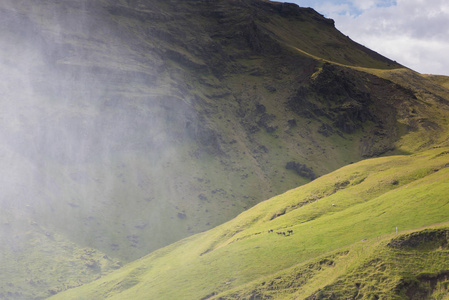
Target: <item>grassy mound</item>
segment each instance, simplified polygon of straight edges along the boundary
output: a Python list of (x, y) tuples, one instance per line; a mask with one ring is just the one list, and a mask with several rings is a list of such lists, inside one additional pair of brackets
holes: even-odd
[[(350, 246), (308, 261), (288, 269), (255, 281), (237, 289), (222, 293), (212, 299), (341, 299), (442, 299), (448, 292), (448, 270), (449, 266), (446, 257), (448, 253), (447, 242), (448, 227), (446, 223), (437, 227), (418, 230), (404, 233), (398, 236), (392, 235), (380, 238), (360, 241)], [(410, 242), (414, 245), (402, 247)]]

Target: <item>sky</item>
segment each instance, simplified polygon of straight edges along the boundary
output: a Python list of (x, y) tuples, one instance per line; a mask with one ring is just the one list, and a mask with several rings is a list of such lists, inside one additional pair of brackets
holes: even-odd
[(286, 0), (282, 2), (291, 2), (303, 7), (311, 7), (328, 18), (334, 19), (336, 26), (343, 34), (347, 35), (353, 40), (422, 74), (428, 74), (449, 75), (449, 0)]

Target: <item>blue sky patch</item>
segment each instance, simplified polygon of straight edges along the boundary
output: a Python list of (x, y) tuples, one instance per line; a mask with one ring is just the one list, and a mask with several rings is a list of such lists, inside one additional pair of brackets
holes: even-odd
[[(346, 0), (292, 0), (287, 2), (291, 2), (297, 4), (302, 7), (311, 7), (328, 17), (330, 13), (334, 14), (343, 15), (350, 15), (356, 17), (363, 14), (364, 10), (359, 7), (361, 5), (357, 5), (355, 0), (350, 1)], [(396, 0), (376, 0), (374, 6), (379, 7), (388, 7), (392, 6), (397, 5)], [(333, 11), (331, 12), (325, 9), (333, 6)]]

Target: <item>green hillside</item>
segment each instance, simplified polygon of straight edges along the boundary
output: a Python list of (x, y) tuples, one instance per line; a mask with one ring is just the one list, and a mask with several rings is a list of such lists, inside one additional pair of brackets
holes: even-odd
[(2, 237), (0, 248), (2, 267), (0, 274), (0, 280), (2, 284), (0, 294), (0, 299), (44, 299), (53, 294), (93, 281), (110, 272), (121, 267), (122, 263), (93, 248), (83, 247), (72, 242), (62, 235), (52, 232), (33, 221), (19, 211), (12, 209), (3, 208), (0, 214), (1, 219), (0, 230)]
[[(434, 234), (422, 230), (412, 234), (409, 230), (447, 221), (449, 210), (449, 154), (448, 148), (438, 148), (419, 154), (370, 159), (341, 168), (310, 183), (261, 203), (221, 226), (171, 245), (129, 264), (112, 274), (90, 284), (56, 295), (54, 299), (143, 299), (147, 297), (158, 299), (204, 299), (208, 298), (225, 299), (249, 299), (253, 295), (262, 298), (289, 298), (294, 295), (300, 299), (314, 295), (339, 295), (344, 298), (348, 295), (344, 292), (352, 282), (349, 293), (360, 293), (360, 298), (367, 299), (375, 295), (400, 299), (414, 285), (425, 290), (426, 280), (437, 278), (433, 285), (427, 287), (431, 293), (441, 278), (440, 291), (445, 292), (444, 274), (447, 270), (447, 226)], [(290, 236), (275, 234), (294, 230)], [(396, 226), (401, 236), (395, 236)]]
[[(161, 248), (150, 257), (169, 251), (169, 258), (159, 258), (157, 274), (135, 271), (116, 288), (133, 294), (140, 281), (151, 277), (158, 286), (156, 291), (148, 283), (148, 293), (167, 298), (175, 294), (197, 297), (239, 288), (252, 281), (365, 238), (361, 232), (330, 243), (316, 241), (299, 256), (262, 265), (241, 255), (241, 269), (222, 261), (225, 270), (212, 273), (206, 265), (196, 265), (198, 255), (218, 270), (215, 253), (238, 250), (243, 244), (230, 242), (237, 238), (249, 243), (265, 236), (245, 237), (268, 229), (262, 226), (295, 226), (295, 232), (308, 222), (317, 222), (334, 211), (335, 218), (390, 189), (400, 191), (406, 181), (370, 188), (361, 183), (356, 197), (341, 200), (341, 205), (318, 207), (351, 189), (359, 172), (373, 176), (382, 168), (362, 171), (367, 159), (381, 157), (392, 164), (395, 159), (408, 161), (424, 151), (449, 147), (449, 94), (447, 77), (418, 74), (354, 42), (335, 28), (333, 21), (310, 9), (291, 4), (259, 0), (149, 0), (5, 1), (0, 1), (0, 162), (3, 169), (0, 179), (0, 242), (0, 259), (7, 262), (0, 281), (0, 298), (40, 299), (96, 279), (125, 264), (132, 263), (123, 272), (148, 259), (143, 257)], [(345, 166), (362, 169), (351, 179), (334, 180), (329, 173)], [(258, 206), (263, 201), (300, 186), (302, 191), (314, 189), (304, 197), (280, 196)], [(198, 284), (180, 279), (193, 269), (176, 265), (185, 261), (198, 271)], [(275, 245), (292, 250), (293, 244), (306, 242), (295, 234)], [(437, 218), (421, 224), (388, 224), (401, 230), (442, 221)], [(190, 249), (179, 248), (175, 242), (183, 244), (190, 240), (197, 241)], [(298, 225), (286, 219), (301, 211)], [(173, 289), (165, 278), (173, 278), (181, 287)], [(97, 292), (115, 295), (109, 286)], [(407, 177), (401, 168), (392, 171)], [(223, 286), (220, 274), (228, 274)], [(299, 202), (309, 204), (298, 211)], [(265, 257), (280, 255), (277, 250)], [(256, 211), (264, 208), (264, 218)], [(175, 256), (181, 249), (186, 256)], [(240, 214), (237, 219), (217, 228)], [(323, 230), (317, 239), (329, 233)]]
[(363, 240), (350, 246), (332, 252), (263, 278), (231, 291), (222, 293), (210, 299), (267, 299), (435, 299), (447, 299), (449, 292), (448, 288), (447, 239), (448, 228), (447, 224), (441, 226), (416, 230), (403, 233), (398, 236), (389, 235), (375, 240)]
[[(402, 67), (353, 42), (336, 30), (332, 22), (312, 10), (286, 4), (263, 1), (218, 1), (214, 2), (180, 1), (111, 1), (42, 1), (29, 5), (22, 1), (5, 1), (0, 4), (0, 15), (5, 21), (0, 29), (2, 81), (1, 126), (5, 156), (14, 158), (7, 163), (24, 167), (10, 170), (16, 188), (13, 199), (19, 207), (34, 206), (33, 220), (82, 245), (95, 248), (121, 260), (130, 261), (182, 238), (217, 226), (261, 201), (300, 185), (349, 163), (391, 152), (401, 153), (395, 143), (407, 132), (429, 132), (417, 119), (430, 118), (434, 112), (409, 90), (397, 88), (393, 83), (341, 65), (352, 65), (385, 69)], [(397, 118), (398, 114), (410, 117), (410, 121), (402, 125)], [(327, 64), (318, 56), (337, 61), (340, 65)], [(423, 137), (417, 145), (429, 148), (429, 142)], [(439, 134), (441, 127), (430, 127), (433, 136)], [(3, 181), (0, 185), (7, 191), (11, 182)], [(26, 190), (19, 178), (27, 178)], [(353, 63), (343, 57), (357, 58)], [(301, 46), (307, 53), (298, 51)]]

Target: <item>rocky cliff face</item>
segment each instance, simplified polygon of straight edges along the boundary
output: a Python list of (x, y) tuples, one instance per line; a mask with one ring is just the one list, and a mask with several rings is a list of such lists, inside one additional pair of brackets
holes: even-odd
[[(0, 7), (1, 100), (2, 152), (15, 154), (8, 171), (12, 176), (3, 178), (4, 202), (13, 201), (19, 211), (26, 211), (27, 218), (82, 245), (96, 248), (114, 257), (129, 261), (186, 236), (216, 226), (257, 203), (351, 162), (397, 150), (396, 143), (405, 133), (422, 130), (423, 107), (414, 91), (349, 66), (383, 69), (400, 68), (397, 64), (353, 42), (336, 30), (332, 21), (311, 10), (290, 4), (258, 0), (180, 1), (140, 1), (136, 0), (58, 1), (47, 0), (31, 4), (21, 1), (3, 1)], [(439, 131), (436, 123), (426, 129)], [(398, 123), (405, 118), (410, 120), (405, 126)], [(15, 160), (25, 162), (19, 169)]]

